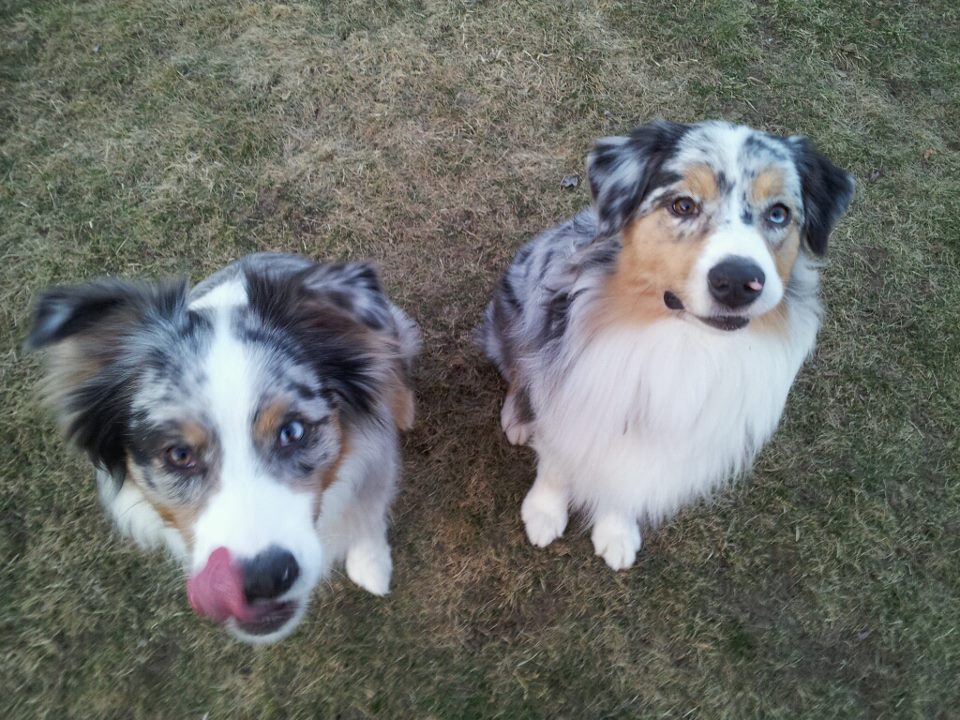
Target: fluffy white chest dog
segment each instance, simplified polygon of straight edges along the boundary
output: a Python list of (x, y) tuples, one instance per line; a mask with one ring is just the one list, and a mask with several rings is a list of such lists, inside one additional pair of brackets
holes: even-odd
[(796, 373), (814, 345), (819, 322), (818, 278), (812, 255), (823, 255), (828, 235), (853, 196), (853, 180), (799, 138), (778, 138), (745, 127), (711, 122), (690, 126), (658, 123), (638, 129), (630, 137), (601, 140), (587, 162), (595, 206), (536, 238), (519, 252), (487, 309), (480, 342), (510, 384), (500, 419), (511, 443), (530, 443), (538, 453), (538, 476), (520, 511), (531, 543), (545, 547), (565, 530), (570, 506), (589, 512), (595, 549), (615, 570), (631, 566), (641, 543), (639, 522), (656, 522), (745, 470), (777, 426)]

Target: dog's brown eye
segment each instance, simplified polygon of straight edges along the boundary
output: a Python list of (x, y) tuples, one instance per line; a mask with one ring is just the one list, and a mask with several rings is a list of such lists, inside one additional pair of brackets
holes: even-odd
[(776, 226), (782, 226), (786, 225), (790, 217), (790, 210), (784, 205), (779, 203), (774, 205), (767, 211), (766, 218), (769, 223)]
[(306, 429), (303, 423), (298, 420), (291, 420), (286, 423), (280, 428), (277, 438), (277, 444), (282, 448), (287, 448), (300, 442), (304, 437), (306, 433)]
[(673, 215), (674, 214), (681, 217), (691, 217), (699, 214), (699, 206), (691, 197), (681, 197), (673, 201), (672, 208)]
[(188, 446), (182, 445), (170, 446), (165, 450), (164, 455), (165, 462), (170, 466), (177, 469), (184, 470), (193, 468), (196, 464), (196, 460), (193, 450)]

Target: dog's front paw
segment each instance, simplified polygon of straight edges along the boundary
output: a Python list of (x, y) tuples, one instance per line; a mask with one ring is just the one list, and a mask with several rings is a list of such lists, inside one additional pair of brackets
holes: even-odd
[(533, 423), (525, 419), (530, 413), (528, 408), (525, 414), (521, 412), (515, 393), (508, 393), (501, 411), (501, 426), (509, 442), (514, 445), (526, 445), (532, 436), (533, 428)]
[(621, 570), (629, 568), (634, 562), (641, 545), (641, 537), (638, 524), (635, 520), (619, 515), (605, 515), (594, 524), (591, 537), (596, 554), (604, 559), (607, 564), (614, 570)]
[(512, 424), (503, 426), (504, 431), (509, 443), (513, 445), (522, 446), (527, 444), (532, 435), (532, 424), (516, 422)]
[(375, 595), (382, 596), (388, 594), (392, 570), (392, 563), (389, 545), (385, 542), (374, 542), (366, 541), (356, 544), (348, 551), (345, 564), (348, 577), (357, 585)]
[(567, 500), (564, 494), (548, 488), (535, 485), (528, 493), (522, 504), (521, 515), (528, 538), (532, 544), (538, 547), (545, 547), (558, 537), (562, 536), (568, 521)]

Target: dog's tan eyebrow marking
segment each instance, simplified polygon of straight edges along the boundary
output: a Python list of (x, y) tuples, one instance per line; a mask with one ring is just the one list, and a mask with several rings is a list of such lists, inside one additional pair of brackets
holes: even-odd
[(184, 440), (193, 448), (205, 448), (209, 443), (210, 439), (208, 431), (201, 423), (194, 421), (185, 421), (180, 426), (180, 432)]
[(785, 178), (782, 170), (774, 168), (769, 168), (759, 173), (752, 183), (750, 188), (751, 200), (758, 205), (762, 205), (771, 199), (783, 197), (785, 192)]
[(268, 446), (273, 445), (276, 434), (288, 412), (290, 407), (289, 403), (283, 399), (274, 399), (265, 404), (257, 411), (254, 423), (254, 436), (259, 443)]
[(687, 190), (698, 199), (704, 202), (710, 202), (715, 200), (719, 197), (720, 191), (718, 180), (714, 170), (705, 164), (697, 164), (686, 169), (683, 174), (682, 181)]

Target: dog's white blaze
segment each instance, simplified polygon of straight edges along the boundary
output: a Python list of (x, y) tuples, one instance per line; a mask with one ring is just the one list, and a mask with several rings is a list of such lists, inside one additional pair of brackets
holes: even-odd
[(246, 287), (242, 281), (238, 279), (232, 281), (221, 283), (190, 303), (190, 308), (194, 310), (201, 310), (213, 308), (221, 309), (244, 305), (247, 303)]
[[(723, 310), (711, 297), (706, 277), (710, 269), (728, 257), (736, 256), (750, 258), (763, 270), (765, 277), (764, 289), (761, 294), (750, 306), (739, 313), (751, 317), (760, 316), (776, 306), (783, 297), (784, 287), (765, 239), (755, 226), (746, 226), (741, 219), (743, 209), (741, 199), (749, 186), (754, 169), (741, 163), (744, 146), (753, 131), (746, 127), (730, 126), (720, 123), (707, 123), (697, 132), (710, 138), (710, 143), (686, 143), (667, 166), (681, 173), (685, 167), (705, 162), (716, 168), (723, 168), (734, 187), (728, 196), (716, 219), (717, 230), (708, 240), (685, 289), (685, 304), (691, 313), (702, 316), (722, 314)], [(800, 182), (795, 172), (785, 167), (785, 182), (789, 191), (796, 191)]]
[(208, 500), (194, 527), (195, 540), (191, 565), (194, 573), (204, 567), (211, 552), (221, 546), (226, 547), (235, 559), (249, 559), (273, 545), (292, 552), (301, 568), (301, 576), (288, 595), (296, 595), (312, 587), (320, 576), (322, 553), (313, 524), (313, 497), (308, 493), (295, 491), (270, 476), (258, 457), (253, 444), (252, 429), (257, 400), (258, 365), (255, 353), (235, 336), (231, 327), (231, 311), (235, 306), (236, 293), (222, 292), (215, 296), (230, 304), (215, 306), (214, 339), (204, 363), (208, 380), (206, 385), (207, 411), (220, 442), (221, 464), (218, 487)]

